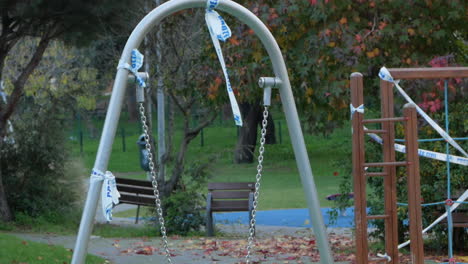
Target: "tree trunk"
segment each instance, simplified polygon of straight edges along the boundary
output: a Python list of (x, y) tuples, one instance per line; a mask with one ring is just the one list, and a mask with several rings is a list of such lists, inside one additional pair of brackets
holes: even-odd
[(172, 191), (176, 189), (180, 179), (184, 171), (185, 165), (185, 158), (190, 142), (197, 137), (202, 129), (210, 125), (216, 118), (217, 114), (215, 112), (210, 116), (205, 117), (203, 121), (199, 125), (194, 128), (190, 129), (190, 115), (184, 115), (184, 137), (181, 142), (179, 147), (179, 151), (175, 160), (171, 178), (167, 181), (163, 182), (165, 183), (161, 185), (161, 191), (164, 196), (169, 196)]
[[(267, 123), (266, 133), (265, 142), (267, 144), (275, 144), (277, 143), (275, 129), (275, 125), (273, 117), (271, 111), (268, 116)], [(260, 122), (260, 127), (261, 125), (261, 120)]]
[[(9, 207), (6, 196), (6, 192), (4, 190), (2, 175), (2, 171), (0, 167), (0, 220), (4, 222), (12, 221), (13, 220), (13, 216)], [(0, 143), (0, 145), (2, 144), (4, 143)]]
[[(244, 123), (243, 127), (241, 127), (235, 152), (234, 163), (252, 163), (254, 160), (254, 154), (256, 145), (258, 140), (257, 141), (258, 126), (261, 129), (263, 117), (263, 107), (258, 103), (253, 104), (247, 103), (241, 103), (240, 107), (243, 118)], [(276, 144), (275, 130), (274, 121), (270, 113), (267, 120), (268, 120), (266, 136), (266, 144)]]
[(136, 100), (136, 90), (134, 86), (133, 85), (129, 85), (131, 86), (127, 88), (127, 101), (126, 106), (127, 104), (128, 120), (131, 122), (136, 122), (138, 119), (138, 112)]

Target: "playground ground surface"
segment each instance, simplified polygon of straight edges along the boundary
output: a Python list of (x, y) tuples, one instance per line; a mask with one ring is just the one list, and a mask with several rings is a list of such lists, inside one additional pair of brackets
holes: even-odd
[[(220, 263), (244, 263), (244, 257), (246, 244), (247, 226), (241, 225), (218, 225), (218, 230), (222, 231), (226, 236), (213, 238), (201, 237), (169, 237), (173, 263), (183, 264)], [(320, 259), (313, 233), (310, 228), (263, 226), (258, 226), (257, 232), (258, 236), (255, 247), (255, 253), (252, 258), (253, 263), (319, 263)], [(161, 238), (105, 238), (94, 236), (90, 239), (89, 253), (106, 259), (106, 263), (121, 264), (134, 263), (145, 264), (166, 262), (163, 252)], [(335, 260), (337, 264), (352, 263), (354, 259), (353, 250), (354, 246), (351, 229), (345, 228), (328, 229), (330, 242)], [(33, 241), (51, 245), (60, 245), (66, 248), (73, 248), (76, 236), (63, 236), (48, 234), (14, 233), (13, 235), (27, 241)], [(428, 256), (425, 263), (430, 264), (443, 262), (445, 257), (435, 256)], [(410, 263), (409, 254), (400, 255), (401, 263)]]
[[(264, 217), (263, 223), (257, 226), (257, 238), (252, 263), (319, 263), (320, 258), (312, 228), (303, 225), (305, 221), (300, 212), (306, 209), (291, 209), (287, 210), (271, 210), (284, 217), (274, 220), (274, 212), (265, 212), (259, 213), (259, 221)], [(181, 237), (175, 236), (169, 237), (169, 245), (173, 259), (173, 263), (181, 264), (222, 263), (243, 263), (244, 259), (248, 229), (247, 225), (242, 220), (243, 216), (218, 216), (216, 225), (218, 236), (214, 237)], [(88, 253), (107, 259), (109, 263), (119, 264), (130, 263), (146, 264), (153, 263), (165, 263), (161, 239), (157, 237), (119, 238), (106, 238), (98, 236), (91, 236)], [(336, 263), (351, 263), (354, 259), (354, 247), (352, 227), (327, 227), (330, 243)], [(13, 235), (25, 241), (33, 241), (51, 245), (58, 245), (72, 249), (75, 243), (76, 235), (59, 235), (51, 233), (16, 233), (7, 233)], [(112, 225), (125, 226), (135, 226), (133, 218), (114, 218)], [(427, 263), (439, 263), (446, 260), (444, 256), (427, 256)], [(400, 263), (410, 263), (408, 252), (402, 254)], [(346, 223), (352, 216), (352, 211), (347, 210), (345, 216), (341, 216)], [(463, 263), (468, 262), (468, 257), (460, 257), (457, 263)], [(284, 216), (297, 217), (298, 221), (292, 221)], [(131, 206), (125, 205), (119, 210), (128, 210)], [(97, 213), (97, 222), (105, 222)], [(144, 226), (144, 218), (142, 220), (137, 226)], [(281, 223), (275, 226), (267, 224)]]

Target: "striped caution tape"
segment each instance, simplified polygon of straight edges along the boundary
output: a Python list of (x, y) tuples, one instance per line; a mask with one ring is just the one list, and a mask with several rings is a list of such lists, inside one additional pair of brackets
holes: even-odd
[(207, 0), (207, 4), (206, 8), (205, 19), (214, 46), (225, 77), (227, 90), (234, 118), (236, 125), (242, 126), (242, 119), (239, 107), (237, 102), (230, 82), (226, 65), (224, 59), (219, 40), (226, 41), (232, 34), (230, 29), (223, 18), (214, 10), (217, 6), (220, 0)]
[(390, 73), (386, 67), (382, 67), (379, 72), (379, 77), (383, 80), (393, 83), (399, 92), (405, 99), (408, 102), (414, 104), (418, 113), (442, 136), (445, 140), (459, 151), (466, 157), (468, 157), (468, 153), (465, 152), (457, 142), (432, 119), (411, 99), (399, 85), (399, 80), (394, 80)]
[(126, 69), (128, 70), (134, 75), (137, 82), (140, 87), (145, 88), (146, 84), (144, 80), (138, 75), (138, 71), (143, 65), (144, 57), (137, 49), (133, 49), (131, 53), (131, 65), (121, 60), (118, 65), (117, 69)]
[[(418, 149), (418, 154), (419, 156), (438, 160), (443, 161), (447, 161), (447, 159), (452, 163), (461, 165), (466, 166), (468, 166), (468, 158), (460, 157), (461, 156), (448, 155), (443, 153), (426, 150), (422, 149)], [(367, 135), (373, 139), (376, 143), (383, 144), (383, 139), (376, 134), (372, 133), (368, 133)], [(402, 153), (406, 153), (406, 146), (399, 144), (394, 144), (395, 150)], [(364, 129), (367, 130), (366, 126)]]
[[(461, 204), (466, 200), (468, 199), (468, 188), (454, 203), (454, 204), (450, 206), (450, 212), (452, 212)], [(447, 217), (447, 212), (446, 212), (439, 217), (432, 223), (424, 229), (423, 229), (422, 233), (424, 234), (437, 224)], [(400, 249), (410, 244), (410, 240), (409, 240), (405, 242), (399, 245), (398, 244), (398, 249)]]
[(93, 169), (90, 179), (91, 183), (99, 181), (103, 181), (101, 192), (102, 212), (107, 221), (112, 221), (112, 210), (114, 206), (119, 203), (120, 193), (118, 192), (115, 177), (110, 171), (104, 173), (96, 169)]

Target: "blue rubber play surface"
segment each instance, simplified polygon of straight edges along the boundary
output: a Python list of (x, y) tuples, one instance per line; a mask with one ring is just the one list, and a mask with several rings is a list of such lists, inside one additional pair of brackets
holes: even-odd
[[(287, 209), (277, 210), (257, 211), (257, 224), (260, 225), (279, 226), (298, 227), (312, 227), (309, 215), (309, 210), (306, 208), (302, 209)], [(330, 211), (333, 209), (327, 208), (323, 208), (321, 209), (325, 224), (329, 227), (354, 227), (354, 208), (349, 207), (343, 212), (338, 214), (337, 220), (332, 225), (330, 219)], [(225, 213), (215, 213), (213, 215), (215, 223), (224, 224), (248, 224), (248, 212), (227, 212)]]

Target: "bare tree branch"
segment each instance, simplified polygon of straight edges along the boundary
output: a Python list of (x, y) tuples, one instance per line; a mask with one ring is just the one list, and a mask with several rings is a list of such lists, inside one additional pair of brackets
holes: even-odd
[(212, 111), (210, 117), (206, 119), (196, 127), (188, 131), (188, 134), (195, 134), (195, 136), (204, 128), (208, 126), (215, 120), (218, 115), (216, 111)]
[(13, 112), (22, 95), (24, 90), (24, 86), (27, 80), (39, 63), (42, 58), (44, 53), (48, 46), (51, 39), (48, 34), (44, 34), (30, 60), (16, 80), (13, 83), (13, 90), (10, 96), (10, 99), (4, 110), (0, 114), (0, 122), (6, 122), (9, 118)]

